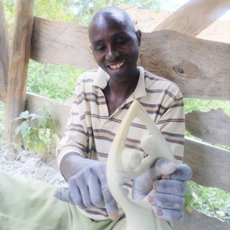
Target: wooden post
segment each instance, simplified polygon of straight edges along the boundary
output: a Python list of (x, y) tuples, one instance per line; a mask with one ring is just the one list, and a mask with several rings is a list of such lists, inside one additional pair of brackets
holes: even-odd
[(9, 64), (9, 40), (6, 22), (4, 12), (2, 1), (3, 0), (0, 0), (0, 100), (5, 102), (6, 101), (7, 83), (8, 72)]
[(12, 142), (20, 143), (20, 137), (16, 137), (15, 130), (19, 123), (13, 120), (25, 109), (26, 88), (27, 82), (27, 72), (28, 64), (30, 56), (30, 47), (32, 30), (33, 20), (33, 16), (34, 0), (17, 0), (16, 5), (16, 16), (14, 28), (14, 35), (13, 39), (12, 50), (10, 58), (7, 93), (6, 107), (5, 128), (5, 133), (4, 137), (5, 141)]
[(174, 13), (165, 20), (158, 26), (155, 29), (155, 31), (162, 30), (173, 30), (180, 33), (192, 36), (196, 36), (197, 35), (211, 24), (225, 13), (230, 9), (230, 0), (191, 0), (185, 4)]

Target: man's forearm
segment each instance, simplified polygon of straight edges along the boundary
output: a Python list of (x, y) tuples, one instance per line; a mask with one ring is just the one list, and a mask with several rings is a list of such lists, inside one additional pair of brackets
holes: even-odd
[(70, 153), (66, 155), (65, 155), (62, 160), (60, 166), (60, 170), (66, 181), (72, 176), (76, 174), (84, 168), (95, 162), (94, 160), (86, 159), (82, 157), (76, 153)]

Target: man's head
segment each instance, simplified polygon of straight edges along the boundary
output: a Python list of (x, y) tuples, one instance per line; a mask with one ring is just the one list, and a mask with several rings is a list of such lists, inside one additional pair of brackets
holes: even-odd
[(139, 52), (139, 48), (141, 41), (141, 32), (135, 30), (132, 20), (126, 12), (118, 8), (114, 7), (109, 7), (99, 11), (94, 17), (91, 22), (89, 26), (89, 37), (94, 57), (99, 66), (106, 72), (110, 75), (110, 77), (116, 81), (121, 82), (128, 80), (132, 77), (136, 77), (138, 73), (137, 67), (136, 63), (138, 58)]

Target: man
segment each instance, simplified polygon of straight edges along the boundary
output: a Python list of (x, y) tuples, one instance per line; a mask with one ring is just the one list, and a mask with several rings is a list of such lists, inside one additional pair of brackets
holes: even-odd
[[(6, 174), (0, 172), (0, 230), (7, 230), (101, 230), (121, 230), (126, 221), (125, 216), (110, 193), (107, 183), (106, 174), (106, 161), (111, 144), (119, 126), (129, 107), (134, 100), (139, 101), (146, 110), (166, 139), (177, 163), (181, 163), (183, 151), (184, 119), (182, 96), (177, 86), (171, 82), (147, 72), (141, 67), (137, 68), (138, 50), (141, 43), (141, 31), (135, 31), (132, 21), (123, 10), (116, 8), (105, 8), (96, 14), (89, 26), (89, 37), (94, 57), (100, 68), (95, 71), (86, 72), (79, 78), (76, 89), (75, 100), (72, 107), (65, 134), (58, 149), (58, 162), (62, 173), (69, 185), (69, 190), (64, 190), (64, 194), (54, 186), (34, 180), (17, 179)], [(168, 221), (178, 221), (183, 217), (182, 209), (187, 188), (185, 183), (192, 175), (191, 169), (186, 165), (178, 165), (166, 161), (162, 159), (158, 159), (149, 170), (131, 182), (125, 184), (125, 190), (130, 198), (150, 202), (153, 208), (153, 215)], [(141, 139), (148, 134), (148, 129), (137, 119), (133, 120), (126, 142), (126, 149), (135, 149), (145, 154), (140, 146)], [(56, 199), (53, 194), (59, 198), (68, 198), (74, 205)]]
[[(58, 161), (61, 171), (69, 186), (69, 200), (76, 204), (80, 213), (89, 218), (95, 223), (104, 225), (99, 228), (95, 226), (91, 229), (120, 229), (125, 223), (125, 218), (109, 190), (106, 177), (106, 162), (111, 144), (121, 121), (132, 102), (136, 100), (142, 104), (165, 137), (173, 153), (176, 162), (181, 163), (183, 151), (184, 119), (182, 95), (175, 84), (145, 71), (142, 67), (137, 67), (137, 61), (139, 54), (139, 47), (141, 43), (141, 31), (135, 31), (133, 23), (127, 13), (118, 8), (110, 7), (99, 11), (94, 17), (89, 26), (89, 38), (94, 58), (100, 68), (98, 70), (86, 72), (79, 78), (75, 93), (75, 99), (72, 107), (65, 134), (58, 149)], [(183, 217), (182, 209), (187, 190), (186, 182), (192, 175), (191, 169), (186, 165), (178, 165), (159, 158), (148, 171), (132, 182), (126, 184), (126, 190), (133, 199), (148, 200), (153, 207), (153, 215), (168, 221), (178, 221)], [(134, 120), (126, 142), (127, 149), (136, 149), (144, 154), (140, 146), (141, 139), (148, 134), (147, 128), (142, 125), (140, 121)], [(65, 200), (65, 194), (57, 191), (55, 196)], [(79, 222), (79, 229), (89, 229), (88, 225), (83, 225)]]

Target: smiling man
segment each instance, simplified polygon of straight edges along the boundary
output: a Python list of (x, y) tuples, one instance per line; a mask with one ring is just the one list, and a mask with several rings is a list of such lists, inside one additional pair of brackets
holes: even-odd
[[(159, 158), (148, 171), (130, 183), (125, 184), (125, 189), (131, 199), (145, 200), (153, 206), (153, 215), (168, 221), (179, 221), (183, 215), (182, 210), (187, 189), (186, 182), (192, 175), (191, 169), (186, 165), (182, 164), (184, 137), (184, 119), (183, 100), (180, 90), (174, 83), (150, 73), (141, 67), (137, 67), (137, 63), (141, 41), (141, 32), (136, 30), (128, 14), (119, 8), (109, 7), (98, 12), (92, 20), (89, 26), (89, 38), (94, 58), (99, 66), (97, 70), (86, 72), (79, 77), (75, 92), (75, 96), (65, 134), (58, 149), (58, 162), (62, 173), (68, 183), (70, 193), (64, 194), (60, 191), (56, 192), (55, 196), (63, 200), (67, 199), (77, 206), (79, 212), (89, 219), (78, 229), (86, 229), (96, 223), (101, 228), (95, 226), (91, 229), (121, 229), (126, 220), (121, 209), (117, 205), (108, 188), (106, 176), (106, 162), (112, 142), (122, 120), (132, 102), (136, 100), (141, 103), (166, 139), (178, 165)], [(145, 154), (140, 145), (142, 138), (148, 134), (148, 129), (138, 120), (134, 120), (126, 141), (126, 148), (135, 149)]]
[[(182, 162), (184, 138), (184, 119), (183, 100), (180, 90), (174, 83), (150, 73), (141, 67), (137, 67), (137, 61), (139, 54), (139, 47), (141, 43), (141, 31), (135, 31), (133, 23), (127, 13), (118, 8), (111, 7), (103, 9), (96, 14), (89, 26), (89, 37), (94, 57), (99, 66), (98, 70), (88, 71), (80, 76), (77, 83), (74, 102), (72, 106), (65, 133), (58, 148), (58, 163), (61, 171), (68, 184), (69, 188), (60, 190), (53, 186), (39, 181), (15, 178), (0, 172), (0, 230), (23, 230), (27, 229), (38, 230), (122, 230), (126, 223), (125, 215), (112, 196), (109, 190), (106, 177), (106, 164), (111, 145), (122, 120), (133, 101), (138, 101), (145, 109), (165, 138), (175, 159), (176, 164), (159, 158), (144, 174), (133, 180), (124, 184), (124, 189), (130, 199), (142, 200), (151, 204), (153, 215), (169, 222), (179, 221), (183, 216), (182, 210), (187, 190), (186, 182), (192, 175), (191, 169)], [(150, 133), (139, 119), (134, 119), (130, 128), (126, 142), (126, 148), (139, 151), (144, 157), (146, 154), (141, 147), (141, 139)], [(60, 199), (56, 199), (53, 194)]]
[(124, 12), (115, 8), (107, 8), (107, 9), (97, 14), (89, 25), (89, 37), (94, 57), (99, 66), (111, 77), (103, 91), (109, 110), (109, 114), (112, 114), (135, 90), (139, 77), (139, 70), (137, 67), (137, 63), (139, 51), (139, 47), (141, 42), (141, 33), (138, 29), (137, 33), (129, 16)]

